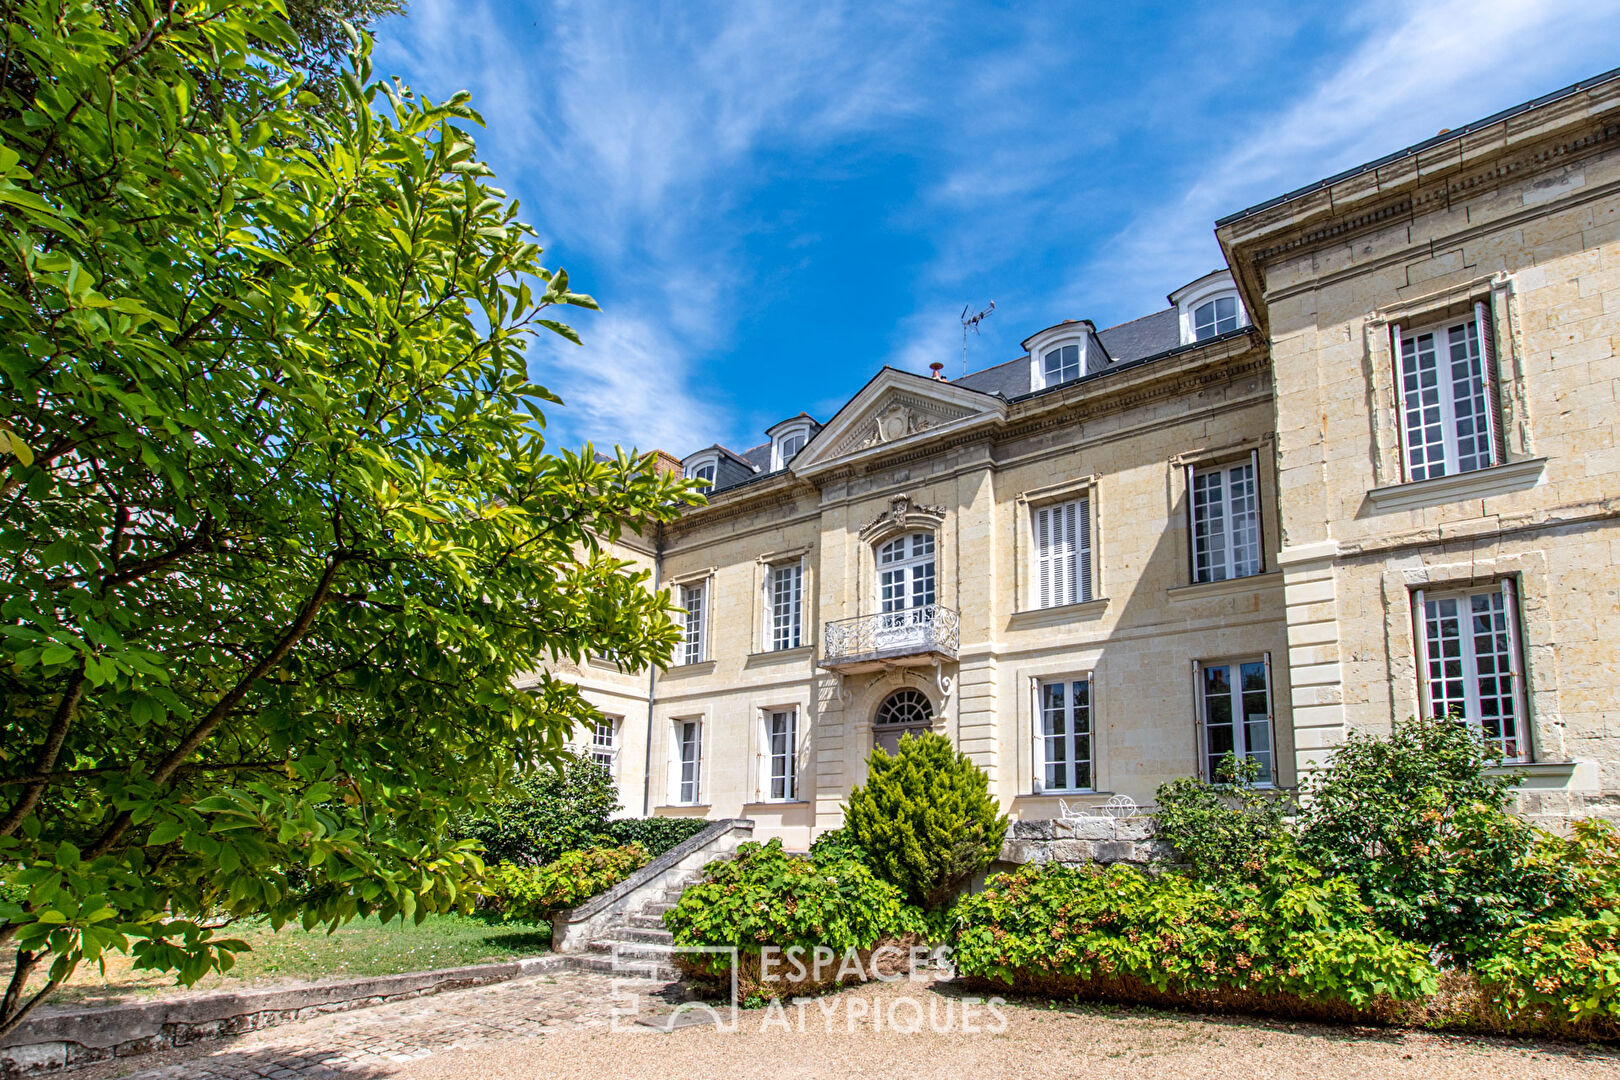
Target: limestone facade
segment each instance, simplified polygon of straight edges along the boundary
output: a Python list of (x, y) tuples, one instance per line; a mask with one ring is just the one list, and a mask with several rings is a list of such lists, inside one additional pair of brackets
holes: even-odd
[[(1208, 771), (1213, 746), (1215, 669), (1260, 689), (1231, 699), (1267, 782), (1291, 788), (1354, 730), (1375, 731), (1432, 706), (1440, 684), (1423, 681), (1429, 600), (1480, 595), (1506, 612), (1502, 681), (1531, 813), (1599, 812), (1620, 790), (1620, 524), (1620, 457), (1615, 422), (1620, 324), (1620, 79), (1567, 91), (1218, 223), (1228, 267), (1172, 293), (1170, 309), (1114, 328), (1069, 321), (1030, 337), (1028, 356), (954, 382), (886, 369), (823, 426), (795, 417), (809, 442), (784, 464), (769, 445), (738, 454), (716, 446), (683, 459), (727, 480), (635, 553), (679, 603), (702, 597), (696, 648), (652, 676), (595, 664), (570, 672), (619, 724), (615, 767), (627, 813), (749, 818), (795, 847), (841, 822), (843, 800), (863, 778), (881, 707), (900, 689), (989, 774), (992, 790), (1016, 819), (1035, 822), (1121, 794), (1146, 805), (1164, 780)], [(1490, 464), (1419, 480), (1397, 385), (1398, 339), (1473, 324), (1489, 411)], [(1259, 534), (1240, 577), (1203, 571), (1190, 485), (1250, 470), (1258, 502), (1246, 511)], [(1086, 775), (1053, 785), (1048, 743), (1052, 682), (1089, 704)], [(1048, 531), (1062, 505), (1084, 506), (1070, 553), (1090, 569), (1053, 593)], [(798, 567), (798, 636), (782, 637), (779, 567)], [(927, 595), (911, 574), (917, 550), (894, 541), (930, 536)], [(921, 620), (897, 636), (884, 611)], [(792, 783), (783, 784), (782, 746), (790, 746)], [(1208, 306), (1230, 288), (1238, 309)]]

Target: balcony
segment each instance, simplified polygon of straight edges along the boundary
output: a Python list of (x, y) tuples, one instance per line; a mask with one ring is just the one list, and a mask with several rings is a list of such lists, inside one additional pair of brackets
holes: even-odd
[(957, 612), (938, 604), (833, 621), (825, 623), (821, 667), (844, 674), (850, 674), (898, 666), (921, 666), (956, 660), (959, 641), (959, 617)]

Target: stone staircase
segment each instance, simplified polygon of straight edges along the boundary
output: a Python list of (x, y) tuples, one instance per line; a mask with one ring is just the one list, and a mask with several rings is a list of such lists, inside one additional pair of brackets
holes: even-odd
[(681, 977), (670, 958), (674, 937), (664, 928), (663, 915), (674, 906), (684, 888), (701, 880), (701, 872), (687, 872), (663, 880), (658, 888), (644, 890), (634, 907), (613, 915), (594, 930), (584, 953), (574, 955), (575, 964), (583, 968), (633, 976), (644, 973), (649, 977), (672, 981)]
[(682, 891), (702, 878), (702, 868), (713, 860), (728, 857), (752, 835), (753, 822), (745, 819), (722, 819), (649, 863), (624, 881), (575, 908), (557, 914), (553, 920), (553, 951), (569, 958), (576, 967), (619, 974), (628, 977), (643, 976), (674, 981), (680, 976), (671, 959), (673, 939), (663, 926), (662, 915), (675, 905)]

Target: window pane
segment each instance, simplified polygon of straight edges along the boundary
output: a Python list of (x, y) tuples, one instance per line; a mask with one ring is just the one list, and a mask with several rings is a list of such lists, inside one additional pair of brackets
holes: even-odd
[(1466, 715), (1466, 699), (1462, 639), (1457, 599), (1452, 596), (1427, 600), (1425, 621), (1430, 703), (1433, 716)]
[(1438, 364), (1433, 333), (1426, 333), (1402, 339), (1402, 378), (1408, 471), (1412, 481), (1445, 474), (1445, 429)]
[(1046, 353), (1043, 359), (1044, 382), (1048, 387), (1080, 377), (1080, 348), (1076, 343), (1056, 348)]
[(1246, 756), (1259, 764), (1256, 781), (1269, 782), (1272, 777), (1270, 706), (1265, 664), (1262, 660), (1241, 664), (1241, 701), (1243, 713), (1243, 743)]
[(1457, 471), (1464, 472), (1489, 467), (1491, 454), (1490, 437), (1486, 413), (1487, 403), (1475, 322), (1469, 322), (1449, 327), (1447, 332), (1450, 358), (1450, 378), (1454, 407)]
[(1206, 775), (1212, 780), (1224, 778), (1221, 772), (1224, 756), (1236, 750), (1232, 708), (1231, 668), (1225, 664), (1202, 667), (1205, 718), (1206, 760)]
[(1067, 720), (1068, 714), (1066, 696), (1067, 683), (1044, 683), (1041, 688), (1042, 704), (1042, 738), (1045, 767), (1045, 790), (1066, 790), (1070, 787), (1069, 754), (1069, 741), (1067, 737)]
[(1472, 619), (1472, 642), (1477, 680), (1478, 720), (1483, 736), (1508, 759), (1519, 759), (1524, 753), (1519, 737), (1513, 681), (1513, 661), (1506, 619), (1506, 605), (1500, 591), (1473, 594), (1469, 597)]
[(1212, 301), (1196, 307), (1194, 314), (1194, 322), (1195, 340), (1202, 340), (1216, 335), (1216, 304)]
[(1258, 574), (1261, 568), (1257, 486), (1253, 463), (1249, 462), (1229, 470), (1227, 477), (1231, 547), (1231, 571), (1233, 578)]
[(1195, 580), (1201, 582), (1224, 580), (1228, 577), (1227, 554), (1226, 500), (1223, 471), (1218, 470), (1193, 473), (1192, 507)]
[(697, 586), (682, 586), (682, 605), (686, 611), (682, 621), (683, 639), (681, 653), (681, 662), (688, 664), (700, 663), (704, 657), (703, 643), (704, 609), (706, 597), (706, 583)]
[(798, 564), (774, 567), (771, 572), (772, 580), (771, 596), (772, 604), (772, 648), (777, 650), (797, 648), (801, 644), (802, 567)]
[(1090, 720), (1089, 679), (1073, 682), (1071, 689), (1071, 719), (1073, 771), (1073, 788), (1086, 789), (1093, 786), (1091, 771), (1091, 725)]

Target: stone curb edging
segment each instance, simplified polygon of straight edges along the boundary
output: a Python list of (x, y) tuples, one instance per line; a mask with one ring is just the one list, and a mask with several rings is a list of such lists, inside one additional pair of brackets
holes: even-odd
[(580, 967), (576, 959), (556, 954), (513, 961), (290, 987), (211, 993), (93, 1009), (53, 1011), (33, 1016), (0, 1041), (0, 1080), (9, 1080), (109, 1059), (176, 1047), (207, 1038), (238, 1034), (327, 1014)]

